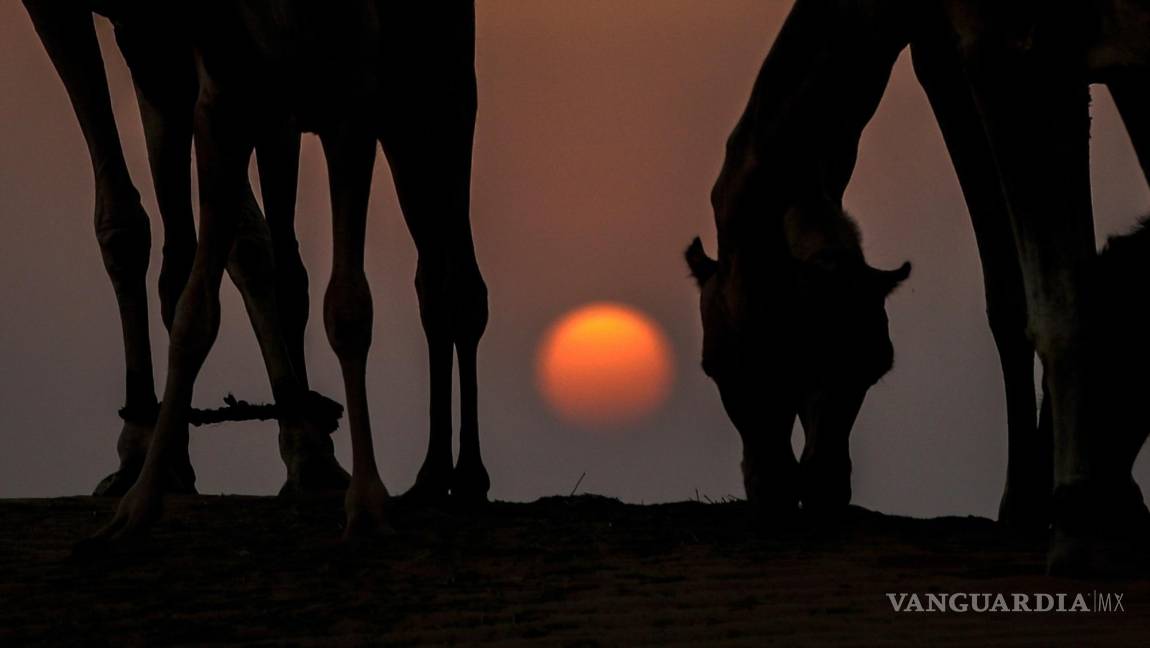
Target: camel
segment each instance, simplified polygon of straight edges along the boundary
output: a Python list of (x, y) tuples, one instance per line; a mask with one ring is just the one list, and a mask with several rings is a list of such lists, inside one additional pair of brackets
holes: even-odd
[[(707, 257), (697, 237), (687, 251), (687, 261), (702, 292), (704, 325), (703, 370), (717, 382), (722, 400), (743, 441), (742, 469), (747, 497), (755, 505), (779, 514), (793, 513), (801, 499), (805, 511), (831, 512), (849, 503), (851, 496), (849, 434), (866, 391), (893, 367), (893, 352), (883, 300), (910, 274), (910, 263), (890, 272), (874, 269), (865, 262), (858, 225), (834, 203), (820, 196), (791, 206), (782, 214), (782, 243), (765, 254), (733, 255), (727, 281), (716, 276), (721, 267)], [(791, 448), (791, 432), (796, 413), (805, 431), (805, 445), (798, 463)], [(742, 300), (731, 282), (746, 276), (758, 289)], [(763, 371), (762, 362), (770, 362), (770, 371)]]
[[(474, 5), (464, 2), (433, 8), (366, 0), (329, 6), (285, 0), (276, 2), (215, 3), (159, 9), (134, 8), (156, 33), (185, 30), (196, 56), (199, 87), (194, 122), (201, 209), (199, 239), (188, 281), (174, 309), (167, 379), (152, 440), (137, 481), (122, 498), (113, 519), (93, 536), (100, 543), (115, 543), (144, 533), (160, 513), (167, 464), (186, 453), (188, 416), (193, 384), (219, 327), (219, 285), (234, 244), (240, 241), (244, 213), (256, 212), (246, 177), (247, 161), (265, 133), (282, 125), (319, 135), (327, 159), (333, 215), (333, 269), (324, 300), (324, 326), (343, 373), (353, 460), (345, 501), (348, 536), (386, 531), (388, 494), (375, 461), (367, 402), (366, 361), (372, 333), (372, 301), (363, 266), (367, 204), (377, 140), (389, 160), (403, 213), (419, 253), (415, 283), (428, 347), (431, 385), (430, 432), (428, 455), (408, 496), (421, 501), (452, 496), (466, 502), (485, 501), (490, 482), (479, 450), (476, 355), (488, 317), (486, 288), (476, 259), (469, 221), (471, 151), (477, 103), (474, 57)], [(306, 391), (283, 348), (284, 333), (273, 301), (262, 314), (274, 352), (268, 367), (277, 404), (299, 403)], [(460, 382), (460, 453), (452, 466), (452, 355), (458, 355)], [(272, 279), (265, 275), (254, 278), (266, 290)]]
[[(1150, 6), (1129, 0), (1088, 3), (1030, 3), (993, 0), (844, 0), (832, 3), (797, 0), (757, 77), (748, 107), (728, 142), (724, 166), (712, 194), (719, 246), (716, 270), (700, 297), (705, 327), (725, 336), (714, 324), (755, 293), (770, 294), (769, 277), (747, 272), (744, 259), (777, 256), (783, 236), (782, 215), (801, 195), (816, 193), (839, 205), (854, 167), (861, 133), (877, 108), (897, 56), (910, 45), (916, 71), (941, 127), (967, 201), (983, 267), (990, 324), (1001, 358), (1008, 405), (1009, 457), (1000, 521), (1034, 529), (1055, 528), (1048, 561), (1052, 573), (1106, 568), (1123, 514), (1101, 503), (1119, 501), (1128, 481), (1098, 458), (1098, 448), (1110, 443), (1110, 429), (1098, 429), (1096, 393), (1086, 371), (1093, 339), (1086, 271), (1095, 255), (1089, 185), (1089, 83), (1108, 83), (1150, 180), (1150, 98), (1145, 81), (1150, 55)], [(1032, 370), (1034, 352), (1041, 359), (1050, 396), (1053, 435), (1045, 437), (1038, 432)], [(756, 400), (744, 415), (743, 426), (777, 426), (785, 415), (769, 413)], [(722, 390), (755, 394), (744, 375), (713, 375)], [(1104, 525), (1082, 523), (1102, 509), (1113, 511)]]
[[(115, 22), (116, 42), (131, 71), (145, 132), (149, 163), (164, 231), (163, 258), (159, 279), (160, 317), (170, 332), (178, 300), (190, 274), (196, 250), (196, 231), (192, 212), (190, 167), (194, 110), (198, 89), (193, 48), (181, 29), (155, 29), (155, 16), (148, 16), (124, 2), (61, 3), (48, 0), (24, 0), (28, 13), (67, 91), (89, 149), (96, 190), (95, 224), (97, 237), (120, 310), (126, 365), (126, 403), (119, 413), (124, 421), (117, 445), (121, 467), (98, 484), (94, 495), (121, 496), (134, 484), (145, 458), (159, 408), (155, 393), (148, 325), (148, 298), (145, 281), (151, 243), (150, 223), (125, 164), (92, 16), (99, 11)], [(302, 343), (308, 308), (306, 272), (298, 253), (294, 222), (299, 136), (285, 123), (264, 130), (258, 145), (258, 163), (267, 220), (257, 210), (244, 208), (227, 268), (241, 292), (268, 366), (286, 366), (282, 344), (274, 339), (273, 300), (279, 305), (290, 363), (296, 379), (308, 388)], [(347, 487), (348, 476), (335, 459), (329, 433), (335, 429), (339, 406), (309, 393), (306, 419), (280, 421), (280, 449), (287, 471), (284, 493)], [(185, 454), (169, 462), (175, 472), (166, 485), (173, 491), (194, 492), (195, 473)], [(267, 279), (274, 266), (276, 283), (269, 291)]]

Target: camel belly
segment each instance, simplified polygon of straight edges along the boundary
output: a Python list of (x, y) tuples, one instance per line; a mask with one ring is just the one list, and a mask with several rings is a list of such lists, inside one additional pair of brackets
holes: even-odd
[(1098, 9), (1098, 31), (1089, 51), (1089, 67), (1093, 77), (1104, 77), (1110, 74), (1133, 71), (1150, 71), (1150, 0), (1096, 0), (1095, 4)]
[(375, 64), (378, 58), (378, 32), (372, 4), (363, 0), (327, 4), (298, 0), (248, 0), (243, 2), (202, 5), (198, 12), (197, 49), (200, 55), (202, 79), (213, 95), (226, 96), (264, 111), (290, 113), (302, 130), (317, 132), (336, 122), (349, 111), (373, 100), (377, 86)]

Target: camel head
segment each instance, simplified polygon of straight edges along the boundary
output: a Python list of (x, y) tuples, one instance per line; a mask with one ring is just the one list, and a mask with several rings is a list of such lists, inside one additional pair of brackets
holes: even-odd
[[(700, 309), (704, 332), (702, 369), (717, 384), (725, 409), (744, 440), (744, 473), (750, 500), (769, 498), (772, 494), (756, 493), (757, 484), (777, 481), (780, 477), (756, 475), (749, 461), (766, 470), (785, 470), (794, 463), (789, 441), (795, 416), (801, 417), (807, 441), (803, 464), (825, 447), (846, 446), (845, 442), (866, 393), (892, 366), (893, 353), (884, 301), (910, 273), (909, 262), (892, 271), (877, 270), (864, 262), (858, 228), (841, 209), (823, 200), (790, 208), (782, 219), (782, 232), (771, 246), (759, 236), (730, 237), (718, 260), (708, 257), (698, 237), (686, 250), (686, 260), (701, 290)], [(785, 453), (789, 461), (768, 457), (758, 462), (753, 455), (756, 448), (765, 453)], [(849, 477), (849, 455), (829, 460), (846, 462)]]

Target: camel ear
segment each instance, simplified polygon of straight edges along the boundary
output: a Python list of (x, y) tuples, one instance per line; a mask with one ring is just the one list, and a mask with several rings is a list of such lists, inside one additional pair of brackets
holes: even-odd
[(701, 288), (717, 271), (718, 264), (715, 260), (707, 256), (700, 239), (696, 237), (685, 251), (685, 258), (691, 273)]
[(910, 261), (903, 263), (898, 269), (892, 270), (880, 270), (871, 268), (872, 275), (874, 279), (875, 284), (884, 298), (888, 296), (904, 281), (909, 277), (912, 267)]

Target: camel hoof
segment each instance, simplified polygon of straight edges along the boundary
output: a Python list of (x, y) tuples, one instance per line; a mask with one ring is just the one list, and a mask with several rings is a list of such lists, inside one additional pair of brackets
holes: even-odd
[(72, 560), (86, 564), (93, 563), (115, 557), (118, 555), (113, 544), (106, 539), (101, 537), (89, 537), (81, 540), (73, 544), (71, 551), (71, 556)]
[(1128, 543), (1102, 540), (1097, 538), (1069, 536), (1056, 531), (1047, 557), (1047, 573), (1051, 576), (1079, 579), (1127, 577), (1143, 572), (1145, 566), (1145, 557)]
[(452, 471), (450, 490), (452, 500), (465, 505), (480, 505), (488, 502), (488, 494), (490, 487), (490, 478), (484, 466), (480, 463), (473, 464), (460, 464)]
[(94, 489), (92, 495), (98, 497), (122, 497), (131, 487), (135, 482), (139, 474), (140, 466), (137, 465), (131, 468), (122, 467), (118, 470), (102, 479)]
[(1049, 533), (1051, 518), (1051, 495), (1029, 497), (1015, 496), (1008, 492), (1003, 498), (999, 508), (998, 521), (999, 525), (1008, 530), (1026, 537), (1044, 535)]
[(426, 459), (417, 476), (414, 485), (399, 497), (404, 501), (422, 505), (437, 505), (445, 503), (449, 497), (452, 483), (452, 468), (448, 454), (447, 463), (433, 462), (430, 458)]
[(408, 490), (398, 497), (401, 501), (418, 505), (439, 505), (449, 501), (450, 488), (446, 481), (422, 479), (417, 478), (416, 483)]
[(334, 457), (326, 457), (315, 460), (301, 462), (296, 465), (279, 491), (279, 496), (288, 496), (332, 492), (342, 492), (347, 490), (351, 480), (350, 476)]
[[(92, 495), (98, 497), (123, 497), (135, 483), (139, 475), (143, 461), (124, 464), (115, 472), (102, 479), (93, 491)], [(167, 477), (164, 482), (165, 492), (173, 494), (190, 495), (197, 494), (195, 483), (196, 477), (190, 462), (184, 462), (178, 467), (170, 468), (167, 473)]]
[(353, 518), (349, 518), (342, 537), (342, 542), (353, 547), (358, 546), (365, 541), (382, 539), (394, 537), (397, 533), (390, 523), (381, 517), (366, 515), (361, 515)]

